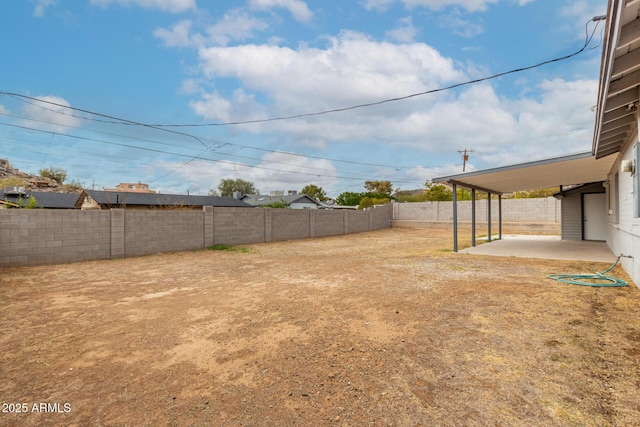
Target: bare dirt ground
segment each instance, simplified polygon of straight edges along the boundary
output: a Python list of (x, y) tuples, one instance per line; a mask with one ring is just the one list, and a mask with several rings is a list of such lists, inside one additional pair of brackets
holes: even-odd
[[(640, 425), (640, 293), (634, 284), (624, 288), (596, 288), (566, 285), (546, 279), (547, 274), (603, 271), (608, 264), (483, 257), (451, 253), (451, 230), (402, 228), (340, 237), (247, 246), (250, 252), (193, 251), (119, 260), (0, 270), (0, 426), (70, 425), (125, 426), (309, 426), (326, 425), (355, 426), (629, 426)], [(611, 273), (628, 280), (620, 266)]]

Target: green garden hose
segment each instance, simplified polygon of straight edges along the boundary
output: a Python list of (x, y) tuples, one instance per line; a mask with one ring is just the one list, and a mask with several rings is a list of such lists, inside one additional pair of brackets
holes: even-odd
[(618, 263), (620, 259), (620, 255), (614, 264), (606, 270), (600, 273), (590, 274), (549, 274), (547, 277), (563, 283), (583, 286), (602, 287), (620, 287), (627, 286), (627, 282), (621, 279), (610, 276), (606, 276), (605, 274), (612, 270)]

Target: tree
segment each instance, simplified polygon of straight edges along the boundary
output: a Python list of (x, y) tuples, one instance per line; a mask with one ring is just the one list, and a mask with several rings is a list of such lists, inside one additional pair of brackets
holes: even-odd
[(39, 175), (44, 178), (54, 179), (57, 183), (61, 184), (67, 179), (67, 174), (66, 170), (60, 168), (56, 168), (52, 166), (46, 169), (42, 169), (39, 171)]
[(252, 182), (247, 181), (237, 178), (239, 179), (222, 179), (218, 185), (218, 189), (220, 196), (225, 197), (232, 197), (234, 192), (239, 192), (243, 194), (259, 194)]
[(370, 193), (383, 193), (389, 195), (392, 193), (392, 185), (390, 181), (380, 181), (376, 180), (374, 181), (366, 181), (364, 186), (366, 190)]
[(325, 192), (322, 188), (312, 184), (311, 184), (304, 187), (300, 192), (301, 194), (305, 194), (314, 199), (324, 202), (328, 200)]
[(279, 201), (277, 201), (264, 205), (258, 206), (261, 207), (269, 208), (284, 209), (288, 209), (290, 208), (288, 204), (283, 200)]
[(374, 204), (371, 198), (367, 196), (366, 196), (362, 198), (358, 206), (358, 210), (362, 210), (373, 206)]
[(30, 195), (26, 202), (22, 202), (20, 203), (22, 208), (27, 209), (34, 209), (38, 208), (38, 205), (36, 199), (33, 195)]
[(338, 205), (345, 206), (358, 206), (363, 198), (367, 196), (367, 193), (346, 192), (342, 192), (335, 200)]
[(72, 181), (64, 185), (65, 189), (75, 192), (81, 192), (83, 188), (83, 187), (82, 183), (76, 180), (72, 180)]
[(430, 181), (425, 182), (426, 191), (424, 194), (424, 201), (452, 201), (452, 190), (446, 186), (442, 184), (437, 184)]

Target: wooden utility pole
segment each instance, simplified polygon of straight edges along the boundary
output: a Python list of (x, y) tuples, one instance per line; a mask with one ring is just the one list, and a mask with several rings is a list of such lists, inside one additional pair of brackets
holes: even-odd
[(459, 153), (462, 155), (463, 159), (463, 172), (464, 172), (466, 167), (466, 163), (469, 159), (469, 154), (474, 152), (474, 150), (471, 150), (465, 149), (463, 150), (458, 150), (458, 154)]

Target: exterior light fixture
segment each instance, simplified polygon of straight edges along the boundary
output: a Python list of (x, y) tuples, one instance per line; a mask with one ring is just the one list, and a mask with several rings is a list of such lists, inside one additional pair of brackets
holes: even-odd
[(634, 173), (635, 171), (635, 162), (632, 158), (628, 160), (622, 160), (621, 163), (621, 172)]

